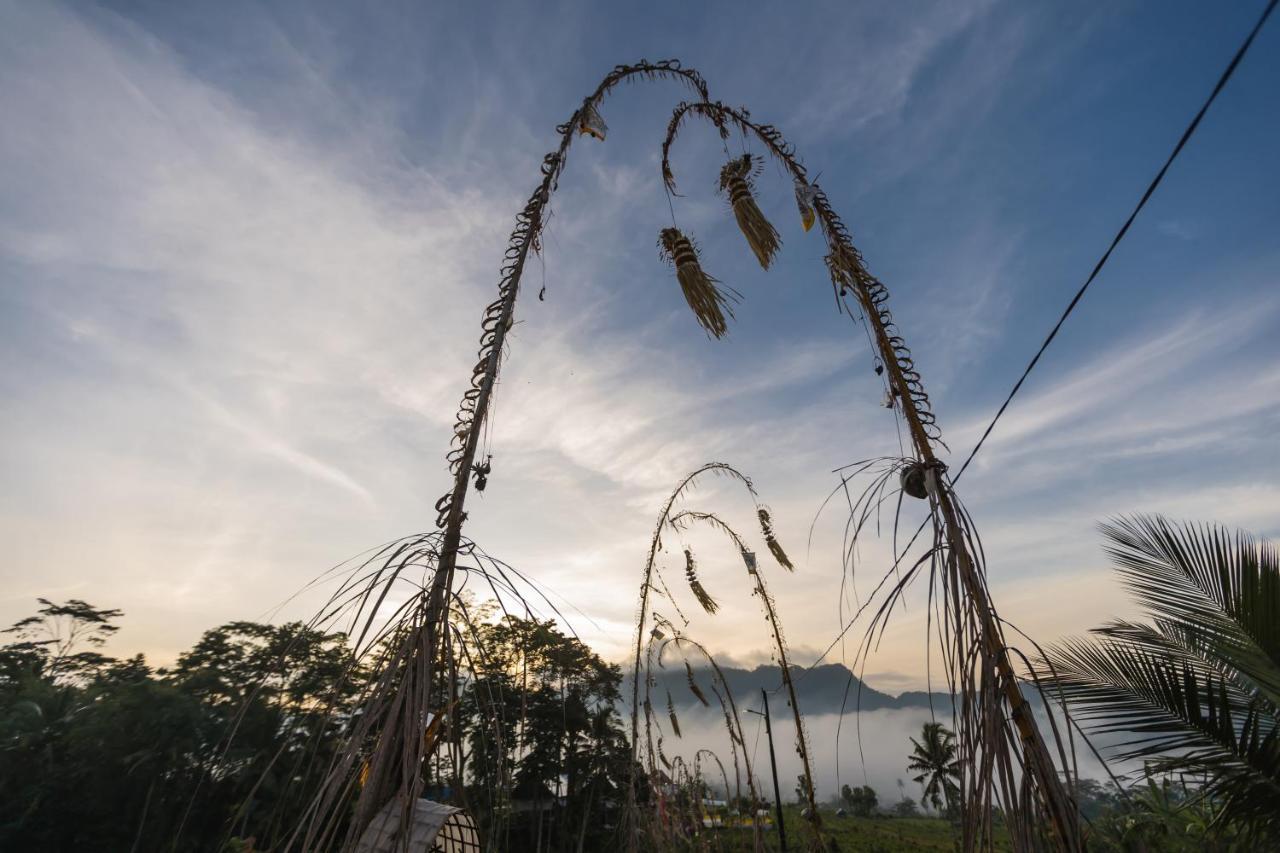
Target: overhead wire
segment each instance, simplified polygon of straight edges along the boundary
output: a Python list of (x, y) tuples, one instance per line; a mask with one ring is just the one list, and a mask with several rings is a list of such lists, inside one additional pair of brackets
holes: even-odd
[[(1106, 264), (1164, 178), (1169, 169), (1192, 137), (1209, 109), (1227, 84), (1280, 0), (1270, 0), (1218, 79), (1212, 90), (1182, 134), (1163, 164), (1084, 282), (1075, 294), (1017, 380), (951, 481), (957, 482), (981, 449), (1008, 407), (1074, 310)], [(845, 626), (817, 659), (801, 673), (801, 677), (823, 661), (852, 628), (862, 610)], [(902, 553), (907, 553), (927, 524), (927, 518), (915, 532)]]
[(1221, 75), (1213, 89), (1185, 130), (1162, 166), (1089, 275), (1069, 303), (1017, 380), (953, 479), (957, 481), (984, 444), (998, 422), (1066, 321), (1097, 277), (1140, 213), (1161, 183), (1164, 177), (1197, 129), (1205, 115), (1232, 76), (1257, 35), (1280, 0), (1270, 0), (1258, 20)]

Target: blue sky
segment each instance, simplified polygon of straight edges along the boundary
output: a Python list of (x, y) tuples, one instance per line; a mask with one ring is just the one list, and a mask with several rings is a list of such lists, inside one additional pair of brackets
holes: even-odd
[[(560, 123), (615, 62), (676, 57), (705, 74), (713, 95), (781, 128), (819, 178), (892, 298), (952, 450), (961, 458), (1140, 194), (1254, 20), (1263, 3), (801, 3), (751, 10), (739, 4), (216, 4), (0, 3), (0, 352), (0, 533), (10, 545), (1, 573), (0, 622), (30, 613), (36, 596), (79, 597), (129, 613), (118, 645), (167, 660), (216, 622), (260, 616), (326, 567), (395, 536), (428, 529), (447, 481), (443, 454), (507, 234)], [(701, 461), (727, 460), (753, 476), (802, 565), (772, 584), (800, 662), (838, 630), (840, 514), (809, 526), (840, 464), (897, 450), (864, 337), (833, 309), (818, 236), (800, 231), (788, 185), (771, 166), (760, 183), (761, 205), (783, 234), (783, 257), (767, 275), (756, 267), (712, 184), (725, 154), (709, 128), (690, 125), (675, 147), (677, 222), (701, 241), (705, 267), (745, 295), (729, 340), (710, 343), (696, 328), (654, 243), (672, 217), (660, 185), (657, 149), (680, 87), (659, 83), (624, 87), (604, 104), (608, 141), (574, 143), (541, 259), (529, 271), (489, 436), (495, 471), (467, 529), (489, 551), (533, 574), (583, 611), (573, 627), (606, 654), (622, 656), (650, 528), (667, 489)], [(1116, 512), (1159, 511), (1277, 535), (1280, 398), (1280, 110), (1280, 36), (1272, 23), (961, 485), (987, 543), (992, 588), (1003, 614), (1045, 641), (1128, 611), (1106, 568), (1094, 525)], [(767, 655), (760, 613), (710, 543), (699, 543), (709, 587), (728, 606), (690, 631), (741, 662)], [(867, 672), (881, 690), (917, 686), (924, 676), (923, 608), (903, 612)], [(745, 519), (741, 497), (707, 489), (699, 503)], [(884, 545), (866, 545), (859, 584), (884, 565)]]

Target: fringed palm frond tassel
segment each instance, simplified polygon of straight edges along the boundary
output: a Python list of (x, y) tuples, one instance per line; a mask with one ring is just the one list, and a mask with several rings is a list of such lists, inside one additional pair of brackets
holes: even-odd
[(667, 694), (667, 708), (670, 722), (674, 733), (676, 737), (682, 737), (682, 735), (679, 724), (673, 701), (670, 691), (668, 689)]
[(685, 549), (684, 553), (686, 561), (685, 572), (689, 587), (700, 605), (708, 614), (715, 614), (718, 609), (718, 604), (706, 591), (698, 579), (696, 572), (696, 563), (690, 549)]
[(772, 555), (779, 564), (790, 571), (794, 571), (794, 566), (776, 538), (773, 529), (771, 517), (767, 509), (760, 507), (757, 514), (763, 536)]
[(779, 234), (762, 213), (753, 196), (753, 182), (760, 169), (760, 164), (749, 154), (745, 154), (740, 158), (733, 159), (722, 168), (719, 179), (719, 190), (727, 195), (738, 225), (761, 266), (767, 270), (781, 245)]
[(707, 698), (696, 682), (692, 667), (686, 659), (685, 664), (687, 682), (690, 690), (703, 706), (709, 706), (709, 702)]
[(659, 246), (665, 258), (674, 265), (678, 279), (687, 302), (694, 313), (699, 323), (710, 336), (719, 339), (727, 333), (727, 319), (734, 317), (729, 303), (735, 299), (733, 291), (723, 291), (717, 287), (718, 281), (702, 271), (694, 244), (676, 228), (665, 228), (660, 235)]

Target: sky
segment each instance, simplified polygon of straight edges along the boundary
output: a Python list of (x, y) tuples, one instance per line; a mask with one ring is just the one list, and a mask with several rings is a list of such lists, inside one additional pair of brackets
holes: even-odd
[[(288, 597), (331, 566), (393, 538), (432, 529), (435, 501), (450, 485), (444, 455), (509, 231), (563, 122), (616, 62), (677, 57), (706, 76), (712, 95), (782, 129), (823, 186), (880, 280), (930, 393), (953, 464), (959, 463), (1148, 183), (1261, 10), (1263, 3), (819, 3), (751, 8), (739, 4), (63, 3), (2, 1), (0, 5), (0, 507), (0, 623), (33, 613), (36, 598), (78, 598), (126, 612), (112, 649), (169, 663), (205, 629), (233, 619), (306, 618), (315, 599)], [(658, 157), (668, 115), (689, 90), (659, 81), (622, 87), (602, 105), (608, 140), (575, 140), (539, 257), (529, 265), (485, 447), (494, 465), (487, 490), (470, 501), (467, 535), (547, 589), (582, 638), (612, 660), (625, 659), (649, 537), (664, 497), (684, 473), (715, 459), (752, 476), (798, 568), (768, 574), (796, 663), (811, 663), (889, 562), (887, 537), (860, 546), (852, 586), (843, 575), (839, 505), (819, 511), (843, 464), (901, 452), (864, 333), (834, 308), (819, 235), (801, 231), (789, 185), (772, 164), (760, 179), (759, 200), (785, 241), (776, 267), (760, 271), (713, 185), (726, 153), (711, 128), (690, 124), (673, 149), (680, 195), (667, 204)], [(1043, 643), (1133, 612), (1109, 570), (1096, 525), (1120, 513), (1154, 512), (1280, 535), (1280, 240), (1279, 32), (1272, 22), (959, 486), (984, 541), (992, 595), (1002, 615)], [(731, 663), (769, 659), (764, 620), (729, 551), (695, 535), (704, 583), (723, 606), (714, 618), (691, 613), (688, 632)], [(654, 243), (672, 219), (699, 240), (706, 269), (744, 294), (729, 338), (711, 342), (699, 331)], [(907, 600), (864, 671), (871, 685), (890, 694), (927, 683), (923, 587)], [(750, 529), (751, 503), (725, 484), (700, 489), (689, 503)], [(679, 581), (679, 548), (664, 563)]]

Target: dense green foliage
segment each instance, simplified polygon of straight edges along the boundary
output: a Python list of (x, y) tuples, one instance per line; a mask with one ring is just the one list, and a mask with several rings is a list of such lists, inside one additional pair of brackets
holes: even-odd
[(874, 789), (868, 785), (851, 788), (848, 784), (842, 786), (840, 797), (841, 804), (852, 815), (856, 817), (868, 817), (875, 813), (878, 803), (878, 798)]
[(509, 618), (476, 626), (470, 640), (472, 676), (463, 693), (466, 748), (463, 752), (468, 799), (494, 849), (607, 850), (616, 839), (629, 776), (630, 750), (616, 713), (621, 675), (618, 666), (605, 663), (583, 643), (560, 633), (552, 622)]
[[(366, 674), (353, 660), (346, 636), (315, 631), (297, 623), (275, 626), (239, 621), (208, 631), (167, 670), (153, 670), (141, 656), (119, 661), (102, 653), (103, 642), (118, 630), (119, 610), (99, 610), (80, 600), (58, 605), (41, 599), (41, 611), (9, 628), (10, 643), (0, 648), (0, 850), (150, 850), (217, 851), (241, 849), (251, 837), (257, 849), (275, 849), (297, 824), (351, 717)], [(621, 673), (550, 623), (510, 619), (475, 626), (471, 641), (457, 650), (472, 664), (461, 677), (457, 737), (463, 744), (463, 767), (426, 767), (433, 795), (465, 802), (494, 842), (488, 849), (605, 849), (616, 828), (630, 755), (615, 710)]]
[(8, 629), (15, 641), (0, 649), (0, 848), (19, 850), (147, 850), (167, 848), (176, 839), (183, 850), (220, 850), (231, 836), (277, 835), (297, 819), (303, 791), (319, 770), (341, 717), (327, 714), (328, 706), (351, 698), (355, 684), (343, 676), (351, 662), (344, 637), (313, 632), (296, 623), (277, 627), (235, 622), (210, 631), (169, 670), (154, 671), (141, 656), (117, 661), (94, 650), (117, 629), (118, 610), (98, 610), (79, 600), (57, 605), (42, 599), (40, 613)]
[[(1122, 580), (1149, 616), (1148, 622), (1115, 621), (1093, 631), (1093, 639), (1069, 641), (1049, 651), (1044, 676), (1056, 677), (1074, 714), (1098, 732), (1124, 738), (1112, 751), (1121, 758), (1146, 760), (1150, 774), (1196, 780), (1198, 791), (1193, 803), (1214, 813), (1214, 831), (1249, 835), (1268, 844), (1280, 844), (1280, 560), (1272, 545), (1218, 528), (1173, 524), (1159, 517), (1138, 517), (1103, 527)], [(1155, 805), (1154, 787), (1142, 792)]]
[(920, 741), (910, 738), (913, 748), (909, 758), (908, 769), (917, 773), (912, 779), (922, 786), (923, 802), (932, 807), (935, 812), (950, 812), (959, 805), (959, 786), (960, 772), (954, 733), (935, 721), (923, 724)]

